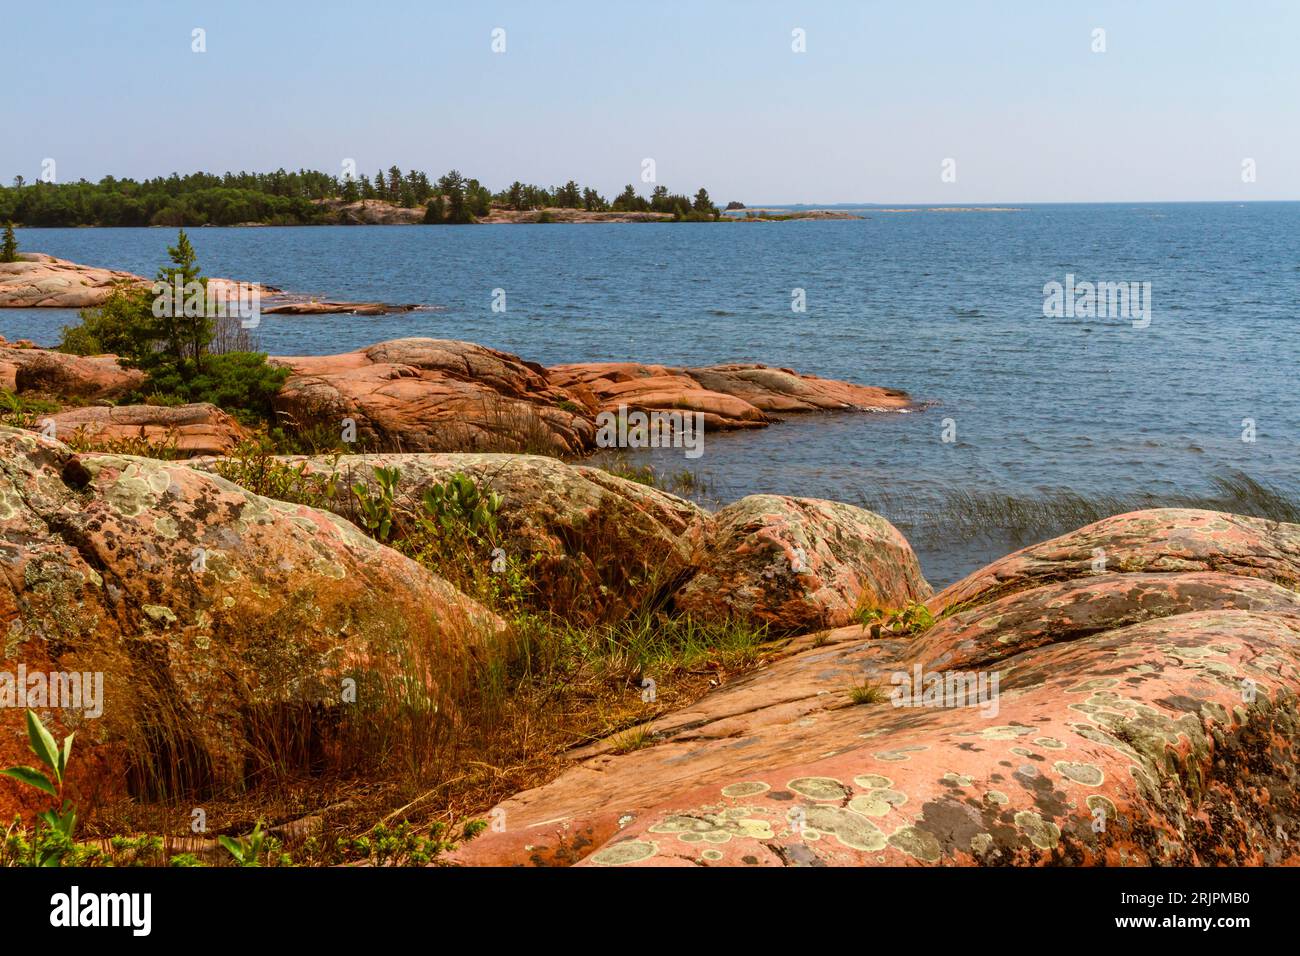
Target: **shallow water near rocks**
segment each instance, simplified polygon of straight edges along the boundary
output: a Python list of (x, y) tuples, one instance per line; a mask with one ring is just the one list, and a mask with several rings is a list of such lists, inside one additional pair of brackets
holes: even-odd
[[(760, 362), (857, 382), (905, 389), (924, 405), (909, 414), (797, 416), (765, 430), (708, 435), (698, 460), (670, 450), (636, 453), (666, 473), (687, 468), (707, 478), (710, 502), (764, 492), (824, 497), (858, 504), (890, 499), (881, 510), (909, 534), (920, 512), (940, 512), (953, 489), (1033, 497), (1066, 488), (1085, 494), (1196, 494), (1208, 490), (1211, 476), (1233, 470), (1293, 490), (1300, 461), (1297, 316), (1300, 298), (1300, 203), (1029, 205), (1010, 213), (862, 212), (866, 220), (736, 224), (509, 225), (473, 227), (334, 227), (191, 229), (204, 274), (256, 281), (325, 298), (425, 303), (438, 309), (389, 316), (265, 317), (258, 332), (263, 349), (278, 354), (330, 354), (405, 335), (466, 339), (542, 362), (629, 360), (679, 365)], [(89, 264), (154, 274), (176, 234), (170, 229), (18, 229), (20, 247)], [(1044, 318), (1044, 285), (1070, 273), (1080, 281), (1150, 282), (1153, 307), (1149, 328), (1118, 318)], [(929, 580), (940, 587), (1024, 542), (993, 528), (977, 541), (927, 534), (912, 539)], [(64, 310), (0, 310), (0, 335), (53, 345), (76, 313)], [(790, 310), (794, 289), (806, 289), (807, 313)], [(507, 311), (492, 312), (493, 289), (505, 289)], [(1242, 442), (1243, 418), (1255, 420), (1256, 442)], [(947, 418), (956, 424), (956, 442), (941, 441)]]

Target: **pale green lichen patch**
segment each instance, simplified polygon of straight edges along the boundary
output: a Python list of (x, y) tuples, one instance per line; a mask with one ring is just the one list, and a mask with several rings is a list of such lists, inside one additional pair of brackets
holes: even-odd
[(1002, 725), (987, 728), (981, 732), (980, 736), (987, 740), (1010, 740), (1033, 733), (1033, 727)]
[(857, 795), (850, 800), (848, 808), (853, 811), (871, 817), (882, 817), (888, 814), (891, 809), (902, 805), (907, 802), (907, 796), (902, 792), (890, 789), (874, 789), (865, 794)]
[(753, 807), (732, 807), (718, 813), (708, 812), (672, 814), (649, 828), (649, 832), (659, 834), (676, 834), (681, 842), (692, 843), (705, 842), (719, 844), (728, 842), (733, 838), (771, 839), (774, 835), (769, 822), (758, 817), (759, 811)]
[(914, 745), (880, 752), (873, 754), (876, 759), (889, 762), (901, 762), (911, 760), (910, 754), (914, 752), (920, 752), (930, 749), (926, 746)]
[(818, 831), (833, 834), (841, 844), (852, 849), (869, 852), (883, 849), (888, 843), (883, 833), (877, 826), (860, 814), (838, 807), (815, 806), (806, 809), (806, 823)]
[(1032, 811), (1021, 811), (1016, 813), (1014, 819), (1017, 826), (1036, 847), (1046, 850), (1055, 848), (1059, 844), (1060, 830), (1055, 824), (1044, 820), (1039, 813)]
[(161, 624), (165, 626), (177, 623), (178, 619), (174, 612), (169, 608), (161, 605), (143, 604), (140, 608), (148, 618), (158, 624)]
[(1037, 745), (1046, 749), (1066, 749), (1066, 744), (1058, 739), (1051, 737), (1036, 737), (1033, 742)]
[(592, 863), (603, 866), (619, 866), (642, 861), (655, 855), (659, 851), (657, 846), (654, 842), (640, 841), (628, 841), (603, 848), (592, 854), (589, 858)]
[(1071, 781), (1087, 786), (1100, 786), (1104, 779), (1104, 774), (1100, 767), (1089, 763), (1065, 761), (1057, 761), (1053, 765), (1058, 772)]
[(874, 789), (887, 788), (892, 786), (893, 782), (890, 778), (877, 774), (864, 774), (853, 778), (854, 784), (865, 789)]
[(765, 792), (770, 789), (769, 785), (760, 781), (752, 781), (748, 782), (740, 782), (723, 787), (720, 792), (725, 796), (732, 798), (740, 798), (752, 796)]
[(787, 788), (810, 799), (820, 801), (839, 801), (848, 797), (851, 791), (837, 779), (828, 777), (801, 777), (787, 782)]
[(1116, 819), (1117, 815), (1117, 809), (1114, 803), (1107, 797), (1103, 795), (1095, 794), (1087, 797), (1086, 804), (1090, 812), (1096, 814), (1099, 809), (1102, 811), (1103, 817), (1107, 822)]
[(903, 826), (888, 837), (889, 845), (921, 861), (931, 863), (939, 861), (942, 849), (937, 839), (929, 832), (914, 826)]

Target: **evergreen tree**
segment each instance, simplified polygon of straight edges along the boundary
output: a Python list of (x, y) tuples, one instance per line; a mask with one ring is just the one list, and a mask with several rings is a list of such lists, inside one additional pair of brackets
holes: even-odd
[(195, 252), (185, 231), (180, 229), (176, 246), (167, 248), (172, 265), (162, 267), (157, 274), (157, 281), (168, 283), (174, 296), (179, 283), (184, 297), (178, 302), (174, 297), (170, 314), (159, 317), (159, 338), (166, 354), (178, 363), (190, 357), (201, 367), (214, 330), (211, 318), (207, 315), (206, 302), (197, 315), (186, 315), (184, 298), (188, 297), (192, 283), (197, 283), (206, 294), (207, 280), (200, 275)]
[(516, 180), (510, 187), (505, 197), (506, 205), (511, 209), (518, 211), (525, 209), (525, 192), (523, 184)]
[(0, 248), (0, 262), (9, 263), (18, 261), (18, 247), (14, 231), (12, 221), (6, 224), (3, 235), (3, 242)]
[(632, 211), (636, 209), (639, 198), (636, 193), (632, 185), (628, 184), (623, 191), (614, 201), (612, 205), (613, 209), (619, 211)]
[(709, 196), (706, 189), (701, 187), (696, 194), (692, 208), (697, 213), (705, 214), (713, 216), (717, 211)]

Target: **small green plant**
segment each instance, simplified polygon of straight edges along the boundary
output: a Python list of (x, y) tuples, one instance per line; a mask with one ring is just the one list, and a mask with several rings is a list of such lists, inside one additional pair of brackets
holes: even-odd
[(225, 835), (219, 835), (218, 841), (234, 860), (237, 866), (244, 867), (260, 867), (266, 840), (260, 819), (251, 834), (246, 837), (231, 838)]
[(934, 625), (934, 617), (924, 604), (917, 602), (909, 602), (904, 608), (893, 611), (863, 607), (856, 610), (853, 616), (854, 621), (870, 632), (873, 639), (885, 636), (906, 637), (919, 635)]
[(328, 472), (311, 470), (308, 463), (289, 464), (276, 457), (275, 449), (266, 437), (245, 441), (228, 457), (217, 462), (214, 467), (217, 474), (255, 494), (283, 501), (307, 505), (318, 508), (327, 508), (334, 502), (338, 493), (339, 479), (336, 455), (335, 466)]
[(445, 532), (462, 532), (477, 538), (491, 539), (496, 534), (497, 516), (504, 499), (495, 492), (482, 493), (471, 477), (459, 472), (448, 477), (446, 482), (433, 485), (425, 490), (422, 500), (424, 515)]
[[(376, 866), (425, 866), (438, 863), (441, 855), (459, 846), (450, 826), (442, 822), (431, 823), (428, 837), (417, 834), (409, 822), (404, 820), (392, 827), (380, 823), (365, 835), (351, 839), (340, 838), (335, 845), (336, 858), (344, 861), (361, 860)], [(487, 829), (486, 821), (475, 819), (468, 822), (462, 827), (459, 836), (461, 841), (470, 841)]]
[(31, 709), (26, 712), (29, 747), (48, 770), (50, 776), (31, 766), (10, 767), (0, 773), (55, 797), (56, 807), (38, 815), (46, 826), (35, 864), (42, 867), (57, 867), (74, 846), (73, 836), (77, 818), (76, 808), (64, 798), (65, 774), (75, 733), (66, 736), (60, 749), (53, 736)]
[(363, 482), (355, 483), (351, 489), (357, 502), (364, 528), (370, 536), (383, 543), (388, 542), (394, 526), (395, 518), (394, 501), (401, 475), (399, 468), (378, 466), (374, 468), (375, 487)]

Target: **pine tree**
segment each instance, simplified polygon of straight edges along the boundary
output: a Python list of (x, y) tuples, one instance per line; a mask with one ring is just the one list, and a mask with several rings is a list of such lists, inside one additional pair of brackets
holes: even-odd
[(198, 315), (186, 316), (184, 305), (192, 284), (197, 282), (206, 293), (206, 280), (201, 277), (194, 249), (185, 231), (180, 229), (176, 246), (167, 248), (172, 266), (165, 266), (158, 271), (157, 280), (169, 284), (174, 294), (179, 285), (183, 293), (181, 300), (173, 299), (171, 313), (160, 318), (161, 326), (159, 330), (165, 351), (178, 362), (190, 356), (200, 365), (212, 337), (214, 327), (206, 309), (206, 300)]
[(14, 231), (12, 221), (6, 224), (3, 235), (3, 243), (0, 247), (0, 262), (9, 263), (18, 261), (18, 247)]

